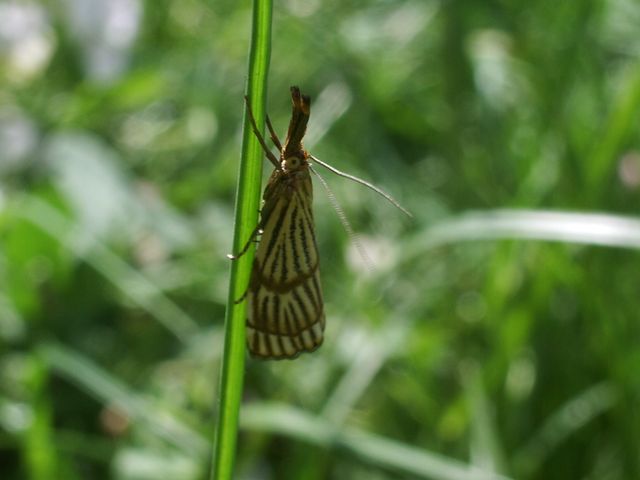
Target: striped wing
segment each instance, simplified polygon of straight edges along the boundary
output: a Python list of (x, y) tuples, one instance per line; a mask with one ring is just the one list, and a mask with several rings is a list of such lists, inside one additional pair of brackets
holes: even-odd
[(278, 184), (268, 186), (265, 195), (265, 204), (262, 211), (262, 237), (255, 256), (248, 296), (247, 341), (251, 354), (258, 357), (278, 359), (295, 357), (300, 353), (313, 351), (322, 344), (325, 320), (319, 275), (318, 256), (311, 206), (312, 202), (311, 181), (308, 175), (301, 181), (291, 182), (283, 178), (273, 178)]

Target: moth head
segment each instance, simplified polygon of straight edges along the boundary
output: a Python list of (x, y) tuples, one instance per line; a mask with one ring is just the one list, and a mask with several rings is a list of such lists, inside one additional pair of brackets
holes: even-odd
[(307, 161), (302, 157), (296, 155), (292, 155), (282, 160), (281, 166), (284, 172), (294, 172), (298, 171), (307, 166)]

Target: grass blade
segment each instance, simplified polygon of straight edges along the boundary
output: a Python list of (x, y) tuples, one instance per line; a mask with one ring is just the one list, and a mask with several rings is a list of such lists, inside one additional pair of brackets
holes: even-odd
[[(248, 284), (254, 253), (252, 248), (247, 253), (231, 264), (230, 284), (225, 323), (225, 339), (220, 378), (220, 394), (210, 479), (227, 480), (232, 478), (236, 451), (239, 409), (242, 395), (245, 351), (245, 316), (246, 304), (242, 302), (237, 304), (233, 302), (242, 296)], [(243, 135), (242, 153), (237, 193), (233, 249), (238, 253), (250, 237), (258, 221), (257, 214), (259, 206), (262, 170), (262, 149), (252, 131), (245, 112)], [(270, 55), (272, 0), (253, 0), (253, 19), (247, 90), (247, 94), (252, 110), (255, 114), (259, 129), (264, 129), (266, 89)]]

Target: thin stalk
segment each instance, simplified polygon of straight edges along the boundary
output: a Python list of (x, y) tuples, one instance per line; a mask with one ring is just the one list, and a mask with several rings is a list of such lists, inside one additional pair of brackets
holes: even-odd
[[(245, 351), (245, 302), (235, 303), (243, 294), (248, 284), (255, 250), (251, 247), (244, 255), (231, 263), (229, 294), (225, 322), (225, 338), (220, 377), (220, 393), (210, 479), (215, 480), (232, 480), (236, 452), (239, 412), (242, 394)], [(262, 150), (252, 130), (245, 109), (242, 150), (236, 201), (233, 252), (239, 252), (249, 239), (257, 224), (262, 174)], [(272, 0), (254, 0), (248, 79), (246, 93), (260, 130), (264, 129), (267, 77), (270, 57)], [(245, 104), (239, 99), (238, 106)]]

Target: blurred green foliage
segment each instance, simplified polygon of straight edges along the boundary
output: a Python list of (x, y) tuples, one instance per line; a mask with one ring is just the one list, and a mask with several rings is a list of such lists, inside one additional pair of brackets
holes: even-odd
[[(533, 1), (399, 0), (356, 1), (282, 0), (275, 3), (269, 108), (276, 129), (285, 132), (289, 111), (288, 86), (296, 84), (313, 99), (307, 146), (317, 157), (383, 186), (416, 215), (412, 223), (359, 185), (326, 176), (377, 268), (367, 272), (319, 187), (315, 206), (328, 324), (325, 346), (292, 362), (247, 362), (237, 479), (388, 479), (413, 478), (640, 479), (640, 289), (640, 223), (635, 218), (640, 200), (640, 4), (632, 0)], [(70, 0), (63, 2), (1, 0), (0, 15), (0, 476), (4, 479), (197, 479), (206, 476), (221, 350), (236, 181), (251, 14), (249, 2), (180, 0)]]

